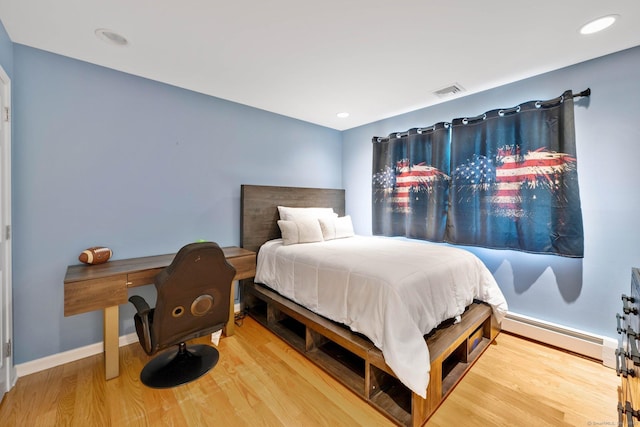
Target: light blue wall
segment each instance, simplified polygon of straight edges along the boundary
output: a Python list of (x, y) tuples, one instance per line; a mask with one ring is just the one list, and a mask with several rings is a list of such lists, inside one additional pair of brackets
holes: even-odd
[[(341, 187), (341, 132), (292, 119), (16, 44), (14, 48), (13, 232), (13, 276), (15, 360), (18, 364), (102, 340), (102, 321), (100, 312), (63, 317), (63, 280), (67, 265), (78, 263), (77, 255), (88, 246), (105, 245), (114, 250), (114, 259), (176, 252), (184, 244), (200, 239), (216, 240), (222, 246), (239, 244), (240, 184), (291, 185), (314, 187)], [(121, 306), (120, 334), (133, 333), (133, 308), (129, 304)], [(153, 290), (147, 286), (143, 292), (148, 295)]]
[(347, 197), (347, 211), (352, 215), (356, 232), (371, 235), (371, 181), (372, 155), (371, 138), (460, 117), (475, 116), (491, 109), (514, 106), (527, 100), (555, 98), (568, 88), (578, 92), (590, 86), (593, 96), (576, 102), (575, 113), (579, 180), (582, 204), (585, 238), (585, 258), (576, 260), (559, 257), (471, 248), (491, 269), (506, 297), (511, 311), (616, 339), (615, 313), (621, 311), (620, 293), (629, 293), (631, 267), (640, 267), (640, 132), (640, 46), (632, 49), (480, 93), (363, 126), (343, 132), (343, 181)]

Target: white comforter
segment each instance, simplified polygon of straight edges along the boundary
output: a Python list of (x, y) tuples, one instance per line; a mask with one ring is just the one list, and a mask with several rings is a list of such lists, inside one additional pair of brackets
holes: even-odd
[(444, 321), (462, 314), (467, 306), (476, 298), (491, 305), (498, 321), (502, 320), (507, 310), (507, 304), (491, 273), (477, 257), (468, 251), (441, 245), (377, 237), (356, 236), (349, 238), (313, 243), (283, 246), (281, 238), (264, 243), (259, 252), (255, 281), (267, 285), (283, 295), (319, 314), (348, 326), (354, 331), (364, 334), (382, 351), (386, 362), (405, 385), (420, 396), (425, 397), (429, 379), (430, 357), (423, 336)]

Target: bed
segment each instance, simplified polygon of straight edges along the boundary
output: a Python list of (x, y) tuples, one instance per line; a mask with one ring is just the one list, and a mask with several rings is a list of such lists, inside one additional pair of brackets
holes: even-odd
[[(248, 313), (398, 424), (416, 426), (424, 423), (481, 353), (496, 336), (500, 321), (506, 312), (506, 303), (492, 276), (480, 261), (467, 251), (442, 245), (411, 242), (402, 239), (356, 236), (346, 227), (336, 229), (335, 224), (346, 224), (344, 190), (242, 185), (241, 195), (241, 239), (243, 247), (259, 253), (255, 282), (243, 282), (243, 302)], [(279, 222), (278, 206), (331, 208), (334, 216), (319, 219), (326, 241), (302, 227), (304, 220)], [(292, 234), (282, 226), (298, 226)], [(304, 244), (292, 241), (290, 236), (299, 236)], [(334, 226), (334, 234), (325, 234), (329, 226)], [(379, 257), (372, 263), (369, 252)], [(308, 223), (318, 225), (318, 218)]]

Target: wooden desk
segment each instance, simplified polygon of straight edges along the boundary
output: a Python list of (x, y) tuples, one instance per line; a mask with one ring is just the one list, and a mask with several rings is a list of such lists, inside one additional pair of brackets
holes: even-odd
[[(151, 284), (158, 273), (171, 263), (175, 254), (160, 255), (111, 261), (97, 265), (88, 265), (82, 264), (68, 266), (64, 281), (64, 317), (97, 310), (103, 310), (104, 322), (104, 340), (105, 374), (107, 380), (119, 376), (119, 305), (128, 303), (128, 288)], [(256, 253), (242, 248), (226, 246), (223, 250), (228, 262), (236, 268), (235, 280), (247, 279), (255, 276)], [(224, 330), (226, 336), (234, 335), (234, 286), (232, 285), (230, 301), (231, 307), (229, 319)]]

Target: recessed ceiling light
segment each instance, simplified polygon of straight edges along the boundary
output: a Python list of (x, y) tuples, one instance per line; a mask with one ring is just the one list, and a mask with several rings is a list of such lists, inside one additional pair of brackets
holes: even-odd
[(110, 44), (121, 46), (124, 46), (128, 44), (127, 39), (121, 35), (113, 31), (104, 28), (100, 28), (95, 30), (95, 35), (102, 40)]
[(349, 113), (347, 112), (339, 112), (338, 114), (337, 112), (337, 117), (340, 118), (345, 118), (349, 117)]
[(603, 30), (611, 26), (615, 22), (619, 15), (608, 15), (591, 21), (584, 25), (580, 29), (580, 33), (584, 35), (592, 34)]

